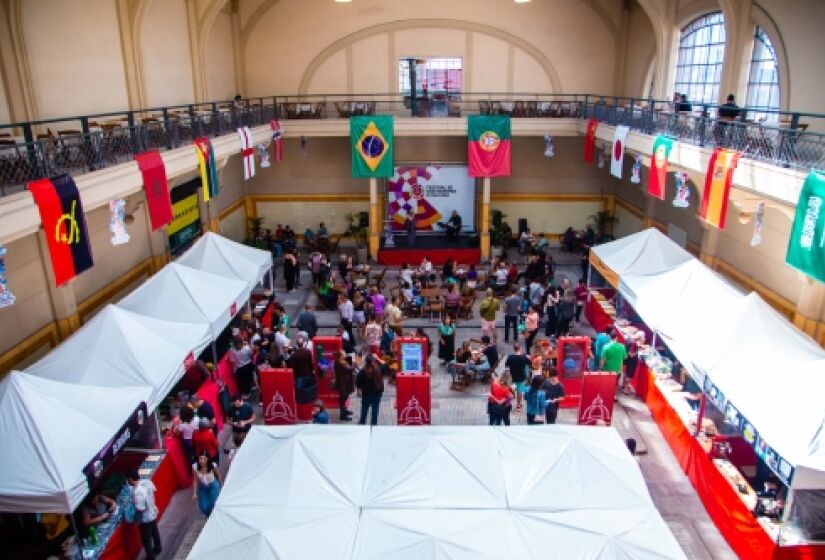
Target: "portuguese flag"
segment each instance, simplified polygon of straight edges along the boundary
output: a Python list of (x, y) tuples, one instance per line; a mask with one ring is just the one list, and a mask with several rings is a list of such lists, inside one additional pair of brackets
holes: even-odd
[(668, 159), (673, 144), (673, 140), (660, 134), (655, 140), (653, 146), (653, 152), (651, 156), (650, 169), (648, 180), (648, 193), (652, 196), (664, 201), (666, 184)]
[(728, 202), (733, 173), (741, 153), (736, 151), (717, 147), (711, 156), (705, 181), (705, 185), (700, 212), (700, 218), (720, 229), (725, 229), (725, 225)]
[(484, 115), (469, 115), (468, 120), (468, 175), (474, 177), (483, 177), (510, 176), (510, 148), (511, 128), (510, 117), (505, 115), (488, 116)]
[(393, 163), (393, 134), (394, 128), (393, 117), (388, 115), (350, 116), (350, 135), (352, 150), (352, 177), (357, 178), (388, 178), (394, 176)]

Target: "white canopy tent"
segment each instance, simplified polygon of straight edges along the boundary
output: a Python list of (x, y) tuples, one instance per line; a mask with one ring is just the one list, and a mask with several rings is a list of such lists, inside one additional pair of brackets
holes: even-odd
[(590, 250), (590, 257), (591, 263), (613, 286), (618, 287), (619, 279), (627, 275), (644, 275), (657, 274), (674, 268), (694, 258), (691, 254), (680, 247), (656, 228), (650, 228), (611, 242), (595, 246)]
[(33, 365), (26, 369), (27, 373), (50, 379), (83, 385), (119, 387), (143, 386), (152, 388), (147, 403), (150, 412), (161, 402), (184, 373), (184, 361), (190, 353), (197, 355), (210, 343), (210, 329), (205, 324), (168, 321), (140, 315), (109, 304), (90, 321), (59, 346)]
[(404, 427), (310, 426), (254, 427), (235, 459), (217, 505), (188, 558), (195, 559), (227, 558), (276, 559), (327, 557), (339, 559), (506, 558), (572, 558), (683, 559), (684, 554), (650, 499), (639, 468), (614, 429), (566, 426), (492, 428), (487, 426), (405, 428)]
[(60, 382), (13, 370), (0, 383), (0, 441), (4, 442), (0, 465), (0, 511), (70, 513), (78, 507), (90, 489), (82, 470), (109, 441), (134, 413), (139, 403), (148, 399), (151, 390), (147, 387), (102, 387)]
[(231, 321), (234, 312), (246, 304), (249, 292), (248, 284), (241, 280), (228, 278), (193, 269), (176, 263), (170, 263), (116, 305), (138, 314), (165, 320), (199, 323), (209, 325), (214, 340)]
[(272, 267), (272, 257), (269, 252), (244, 245), (230, 240), (211, 232), (207, 232), (188, 250), (174, 262), (185, 266), (220, 276), (242, 280), (248, 282), (250, 293), (256, 284), (260, 283)]

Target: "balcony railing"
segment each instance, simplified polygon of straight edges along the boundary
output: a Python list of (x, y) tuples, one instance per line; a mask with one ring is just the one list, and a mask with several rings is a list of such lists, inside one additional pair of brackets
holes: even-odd
[(680, 141), (706, 147), (723, 146), (742, 151), (745, 157), (787, 167), (802, 168), (822, 168), (825, 157), (825, 135), (807, 131), (809, 124), (825, 124), (825, 115), (806, 113), (759, 112), (760, 120), (753, 122), (747, 117), (754, 112), (745, 109), (736, 120), (717, 119), (715, 106), (698, 106), (690, 113), (674, 113), (666, 101), (584, 95), (566, 95), (523, 93), (475, 93), (431, 92), (425, 95), (380, 94), (318, 95), (263, 97), (62, 118), (0, 125), (0, 196), (21, 191), (27, 182), (65, 172), (80, 174), (132, 160), (136, 154), (149, 149), (169, 150), (191, 143), (194, 138), (202, 136), (215, 137), (233, 132), (237, 127), (267, 124), (272, 119), (341, 119), (356, 115), (391, 114), (400, 117), (437, 118), (459, 118), (471, 114), (506, 114), (514, 118), (595, 118), (612, 125), (623, 124), (645, 134), (667, 134)]

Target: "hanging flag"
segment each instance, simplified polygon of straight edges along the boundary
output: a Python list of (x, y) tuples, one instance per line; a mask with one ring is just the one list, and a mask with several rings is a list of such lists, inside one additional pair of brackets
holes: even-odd
[(219, 190), (217, 167), (214, 155), (214, 150), (208, 137), (201, 137), (194, 140), (194, 144), (198, 159), (202, 185), (203, 201), (207, 202), (212, 198), (218, 196)]
[(716, 148), (711, 156), (705, 181), (705, 185), (700, 212), (700, 218), (720, 229), (725, 229), (725, 224), (730, 187), (734, 170), (741, 154), (739, 152), (722, 148)]
[(822, 282), (825, 282), (825, 174), (811, 171), (803, 185), (797, 205), (786, 257), (787, 264)]
[(668, 158), (673, 144), (673, 140), (662, 135), (659, 135), (654, 142), (650, 165), (650, 170), (648, 178), (648, 193), (652, 196), (664, 201), (665, 195), (666, 179)]
[(676, 172), (675, 175), (676, 193), (672, 203), (673, 206), (682, 208), (686, 208), (690, 206), (689, 197), (690, 192), (687, 173), (683, 172)]
[(630, 128), (626, 126), (617, 126), (615, 130), (612, 149), (611, 174), (621, 180), (623, 173), (623, 167), (624, 157), (626, 138)]
[(254, 142), (253, 143), (251, 130), (246, 126), (237, 129), (241, 145), (241, 154), (243, 159), (244, 173), (244, 180), (248, 180), (255, 176)]
[(4, 246), (0, 245), (0, 307), (7, 307), (13, 305), (15, 301), (15, 296), (9, 291), (6, 277), (5, 258), (7, 251)]
[(375, 177), (390, 178), (394, 173), (393, 166), (394, 124), (393, 117), (388, 115), (374, 115), (372, 116), (354, 116), (349, 119), (352, 154), (352, 176), (356, 178)]
[(588, 122), (584, 142), (584, 161), (587, 163), (594, 163), (595, 141), (596, 132), (599, 122), (597, 119), (590, 119)]
[(275, 162), (280, 162), (282, 159), (282, 133), (279, 121), (277, 119), (273, 119), (270, 121), (270, 125), (273, 132), (272, 135), (272, 139), (274, 158)]
[(544, 136), (545, 145), (544, 154), (545, 157), (554, 157), (554, 140), (552, 135), (548, 134)]
[(158, 151), (154, 150), (137, 154), (135, 158), (142, 175), (145, 195), (150, 216), (151, 227), (154, 231), (168, 224), (173, 219), (167, 176), (164, 163)]
[(93, 266), (92, 254), (82, 204), (78, 190), (70, 175), (64, 174), (48, 179), (43, 179), (28, 183), (27, 188), (31, 192), (38, 207), (51, 258), (55, 279), (55, 285), (60, 286)]
[(468, 136), (468, 175), (472, 177), (485, 177), (506, 176), (510, 175), (511, 128), (510, 117), (506, 115), (470, 115), (467, 120)]
[(763, 227), (765, 203), (763, 200), (757, 203), (755, 214), (754, 231), (750, 243), (751, 246), (756, 246), (760, 244), (762, 240), (762, 231)]
[(269, 168), (271, 165), (270, 161), (270, 157), (265, 145), (262, 143), (257, 145), (258, 152), (260, 156), (261, 160), (261, 168)]
[(642, 158), (642, 154), (636, 154), (634, 163), (632, 167), (630, 179), (631, 183), (638, 184), (641, 180)]
[(126, 243), (131, 239), (126, 229), (125, 222), (125, 208), (126, 202), (123, 198), (109, 201), (110, 216), (109, 225), (109, 229), (112, 236), (110, 240), (112, 245), (118, 245)]

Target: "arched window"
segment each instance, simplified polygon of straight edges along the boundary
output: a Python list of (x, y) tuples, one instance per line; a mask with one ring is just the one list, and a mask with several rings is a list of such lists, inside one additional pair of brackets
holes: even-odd
[[(763, 29), (757, 25), (754, 38), (753, 50), (747, 87), (747, 108), (779, 110), (780, 103), (779, 68), (775, 50), (769, 38)], [(749, 111), (749, 117), (754, 119), (763, 118), (770, 120), (777, 120), (777, 114), (768, 112), (762, 113)]]
[(706, 15), (695, 20), (682, 29), (679, 46), (676, 73), (675, 91), (681, 94), (686, 94), (689, 102), (716, 104), (718, 100), (726, 38), (723, 12), (717, 12)]

